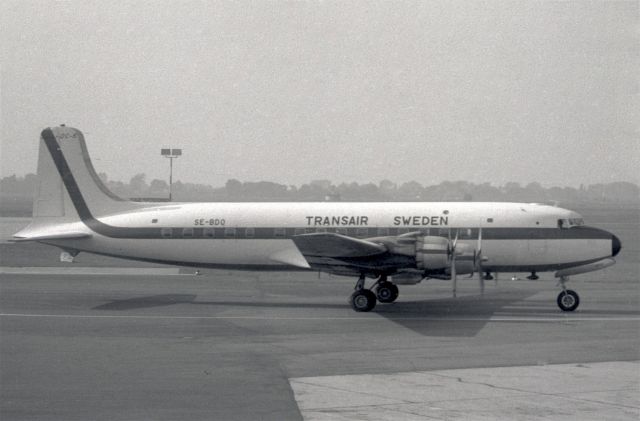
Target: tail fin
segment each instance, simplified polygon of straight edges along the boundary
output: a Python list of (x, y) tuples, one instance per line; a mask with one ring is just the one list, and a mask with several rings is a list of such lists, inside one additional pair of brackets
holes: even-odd
[(62, 126), (42, 130), (40, 142), (37, 174), (38, 183), (33, 205), (33, 215), (34, 221), (41, 219), (52, 219), (70, 221), (84, 220), (93, 216), (103, 215), (138, 208), (141, 204), (124, 200), (110, 191), (98, 177), (89, 157), (83, 134), (78, 129)]

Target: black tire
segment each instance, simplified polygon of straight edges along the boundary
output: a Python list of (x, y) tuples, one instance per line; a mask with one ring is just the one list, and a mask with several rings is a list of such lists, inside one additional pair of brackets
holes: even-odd
[(572, 290), (561, 291), (557, 298), (557, 303), (560, 309), (564, 311), (574, 311), (578, 307), (580, 302), (578, 294)]
[(394, 284), (389, 282), (385, 282), (379, 284), (376, 289), (376, 295), (379, 302), (384, 303), (391, 303), (395, 301), (398, 297), (399, 293), (398, 287)]
[(375, 294), (371, 291), (367, 289), (362, 289), (354, 292), (351, 296), (349, 301), (353, 309), (357, 312), (366, 312), (371, 311), (375, 307), (376, 303), (376, 298)]

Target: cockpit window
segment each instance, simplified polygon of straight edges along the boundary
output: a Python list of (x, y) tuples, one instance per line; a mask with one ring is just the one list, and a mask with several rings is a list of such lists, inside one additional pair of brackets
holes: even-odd
[(580, 226), (584, 225), (584, 221), (583, 218), (570, 218), (568, 219), (559, 219), (558, 222), (558, 228), (564, 229), (568, 229), (572, 227)]

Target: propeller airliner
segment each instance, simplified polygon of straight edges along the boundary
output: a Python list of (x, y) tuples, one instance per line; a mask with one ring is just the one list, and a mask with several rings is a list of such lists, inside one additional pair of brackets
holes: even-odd
[[(567, 277), (605, 268), (614, 264), (621, 247), (620, 239), (605, 230), (586, 226), (578, 213), (557, 207), (538, 204), (490, 202), (396, 202), (356, 203), (334, 202), (300, 203), (157, 203), (124, 200), (111, 192), (98, 177), (89, 157), (83, 134), (79, 130), (61, 125), (41, 132), (37, 173), (38, 179), (31, 224), (13, 236), (13, 241), (34, 241), (58, 247), (73, 256), (80, 252), (180, 266), (250, 270), (298, 270), (322, 272), (357, 278), (350, 304), (355, 311), (370, 311), (378, 303), (392, 303), (399, 297), (398, 285), (416, 284), (430, 278), (451, 280), (454, 297), (459, 275), (477, 276), (480, 289), (484, 293), (484, 282), (499, 272), (527, 272), (533, 280), (541, 272), (554, 272), (561, 288), (556, 302), (562, 311), (573, 311), (579, 306), (579, 295), (566, 287)], [(366, 279), (373, 279), (373, 284), (366, 288)]]

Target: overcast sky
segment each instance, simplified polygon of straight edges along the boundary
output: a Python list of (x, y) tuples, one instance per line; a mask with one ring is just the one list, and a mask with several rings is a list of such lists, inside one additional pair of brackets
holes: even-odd
[(39, 132), (45, 127), (65, 123), (83, 130), (97, 171), (107, 173), (111, 179), (128, 181), (135, 173), (144, 172), (149, 179), (168, 177), (168, 161), (160, 156), (160, 147), (184, 148), (184, 155), (175, 164), (174, 179), (220, 185), (231, 177), (244, 181), (266, 180), (297, 185), (316, 179), (365, 182), (416, 180), (426, 185), (452, 179), (499, 184), (511, 181), (573, 186), (602, 182), (640, 180), (639, 2), (367, 2), (98, 2), (3, 1), (0, 6), (2, 58), (1, 79), (1, 176), (35, 172)]

